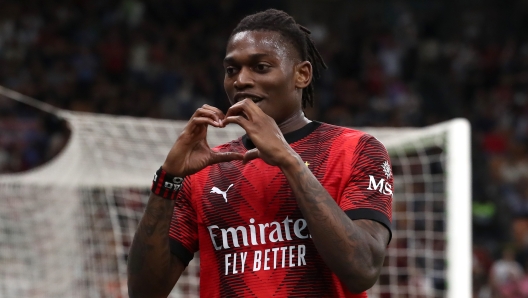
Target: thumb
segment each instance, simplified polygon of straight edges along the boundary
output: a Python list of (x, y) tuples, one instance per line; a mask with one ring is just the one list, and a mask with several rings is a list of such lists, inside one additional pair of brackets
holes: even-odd
[(211, 157), (210, 164), (214, 164), (222, 162), (227, 162), (235, 160), (243, 160), (244, 156), (243, 154), (234, 152), (212, 152)]
[(247, 151), (243, 157), (243, 164), (245, 164), (254, 159), (258, 158), (259, 156), (259, 150), (256, 148)]

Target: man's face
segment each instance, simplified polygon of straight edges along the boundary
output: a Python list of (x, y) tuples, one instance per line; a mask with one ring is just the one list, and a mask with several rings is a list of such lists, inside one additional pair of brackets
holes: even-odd
[(295, 66), (300, 60), (292, 45), (284, 40), (279, 33), (270, 31), (245, 31), (234, 34), (228, 42), (224, 64), (225, 73), (224, 86), (231, 105), (246, 98), (252, 99), (262, 110), (279, 124), (283, 122), (302, 109), (301, 102), (302, 92), (295, 87)]

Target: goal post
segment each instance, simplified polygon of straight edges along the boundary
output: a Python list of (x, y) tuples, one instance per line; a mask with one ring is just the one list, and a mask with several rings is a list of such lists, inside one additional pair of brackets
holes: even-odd
[(448, 210), (447, 228), (448, 244), (447, 248), (448, 270), (447, 274), (448, 278), (448, 297), (471, 297), (472, 293), (472, 260), (471, 189), (472, 182), (471, 175), (471, 157), (470, 126), (468, 121), (464, 119), (456, 119), (449, 123), (449, 132), (447, 142), (448, 159), (446, 168), (448, 169), (446, 190), (447, 194)]
[[(52, 111), (67, 121), (71, 130), (70, 139), (61, 153), (48, 163), (25, 173), (0, 175), (0, 297), (127, 297), (126, 274), (126, 258), (132, 238), (147, 201), (152, 177), (185, 125), (186, 122), (71, 112), (57, 110)], [(386, 292), (394, 296), (445, 297), (471, 297), (470, 144), (469, 125), (466, 120), (457, 119), (424, 128), (363, 128), (387, 146), (392, 161), (395, 185), (393, 208), (393, 237), (379, 281), (369, 292), (370, 297), (383, 297)], [(199, 256), (191, 263), (170, 297), (199, 297)], [(241, 136), (244, 132), (239, 126), (231, 125), (223, 129), (209, 129), (208, 144), (215, 146)]]

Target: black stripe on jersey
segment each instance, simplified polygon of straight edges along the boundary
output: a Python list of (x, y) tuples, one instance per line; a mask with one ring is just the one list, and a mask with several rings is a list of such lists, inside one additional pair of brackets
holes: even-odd
[(171, 253), (177, 257), (185, 266), (188, 266), (189, 262), (193, 259), (194, 255), (193, 253), (192, 253), (188, 250), (178, 241), (171, 238), (169, 238), (170, 249)]
[[(316, 121), (312, 121), (301, 128), (295, 131), (285, 134), (284, 135), (285, 140), (290, 144), (298, 141), (309, 135), (319, 127), (322, 123)], [(256, 147), (255, 146), (247, 135), (248, 134), (246, 134), (242, 136), (242, 140), (244, 147), (248, 150), (253, 149)]]
[(354, 209), (345, 211), (345, 213), (349, 218), (353, 220), (366, 219), (373, 220), (380, 223), (386, 227), (389, 231), (390, 235), (389, 240), (387, 244), (391, 242), (392, 236), (391, 223), (387, 216), (381, 212), (373, 209), (363, 208)]

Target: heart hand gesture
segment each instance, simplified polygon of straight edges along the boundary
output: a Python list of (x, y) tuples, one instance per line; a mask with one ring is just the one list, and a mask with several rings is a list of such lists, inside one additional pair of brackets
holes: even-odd
[(244, 129), (256, 148), (248, 151), (244, 156), (244, 163), (256, 158), (260, 158), (270, 165), (282, 167), (287, 165), (300, 156), (292, 149), (285, 139), (280, 129), (273, 118), (269, 116), (250, 99), (244, 99), (230, 107), (226, 114), (225, 120), (222, 121), (223, 126), (232, 123), (238, 124)]
[(241, 160), (244, 158), (243, 154), (234, 152), (216, 152), (211, 149), (206, 140), (208, 126), (223, 127), (222, 121), (225, 117), (224, 113), (217, 108), (208, 105), (204, 105), (195, 112), (180, 135), (171, 149), (162, 167), (166, 172), (179, 177), (187, 176), (195, 173), (210, 165), (221, 162), (226, 162), (234, 160)]

